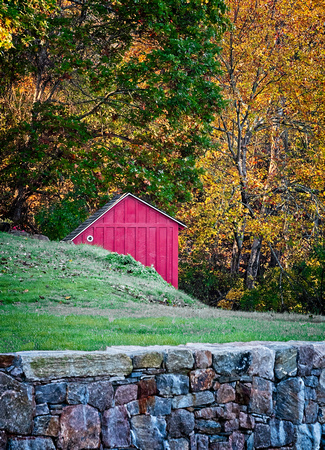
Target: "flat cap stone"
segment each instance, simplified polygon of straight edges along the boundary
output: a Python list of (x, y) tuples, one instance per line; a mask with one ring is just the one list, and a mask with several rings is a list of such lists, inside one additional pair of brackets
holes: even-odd
[(129, 375), (132, 370), (132, 361), (130, 357), (125, 354), (116, 352), (99, 352), (59, 351), (31, 351), (18, 353), (21, 357), (22, 361), (23, 370), (27, 379), (32, 380), (37, 380), (58, 379), (66, 377), (84, 377), (108, 375), (112, 376)]

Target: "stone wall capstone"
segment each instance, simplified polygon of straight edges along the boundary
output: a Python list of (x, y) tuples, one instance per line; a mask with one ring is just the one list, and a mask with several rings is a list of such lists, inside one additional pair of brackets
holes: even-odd
[(108, 347), (106, 351), (94, 352), (56, 351), (34, 351), (0, 354), (0, 450), (81, 450), (88, 449), (193, 450), (289, 449), (302, 450), (325, 449), (325, 342), (291, 342), (259, 342), (223, 344), (189, 344), (175, 347), (169, 346), (138, 347), (134, 346)]

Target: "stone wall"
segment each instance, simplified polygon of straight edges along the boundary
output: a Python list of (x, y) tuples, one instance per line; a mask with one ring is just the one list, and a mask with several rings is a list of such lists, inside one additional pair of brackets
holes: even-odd
[(300, 342), (276, 343), (257, 343), (236, 343), (224, 345), (197, 344), (175, 347), (111, 347), (105, 352), (22, 352), (14, 354), (0, 354), (0, 449), (21, 450), (141, 449), (146, 450), (204, 450), (292, 448), (302, 450), (325, 448), (325, 342), (314, 343)]

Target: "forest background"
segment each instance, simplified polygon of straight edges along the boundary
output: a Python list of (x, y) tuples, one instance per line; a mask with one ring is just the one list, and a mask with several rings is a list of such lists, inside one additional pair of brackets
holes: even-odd
[(0, 217), (14, 226), (47, 234), (52, 239), (61, 239), (116, 192), (129, 191), (141, 196), (185, 222), (189, 229), (181, 236), (180, 287), (211, 305), (227, 308), (325, 313), (324, 184), (324, 62), (325, 10), (323, 1), (247, 0), (181, 0), (50, 0), (16, 1), (0, 1), (0, 109), (1, 160), (0, 165)]

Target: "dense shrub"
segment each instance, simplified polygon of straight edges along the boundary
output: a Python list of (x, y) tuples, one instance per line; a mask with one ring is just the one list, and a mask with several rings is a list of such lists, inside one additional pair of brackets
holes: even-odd
[(210, 306), (219, 306), (219, 303), (225, 299), (227, 293), (235, 283), (235, 279), (228, 273), (219, 268), (215, 268), (207, 262), (202, 261), (201, 263), (196, 264), (192, 264), (188, 262), (180, 262), (179, 273), (179, 288)]
[(88, 217), (89, 213), (85, 199), (81, 197), (77, 197), (67, 196), (65, 199), (51, 203), (49, 207), (44, 207), (36, 214), (35, 219), (37, 225), (43, 234), (47, 235), (52, 240), (59, 240), (63, 238), (78, 226)]
[(306, 258), (296, 262), (292, 267), (284, 271), (278, 267), (267, 270), (259, 282), (255, 289), (245, 291), (239, 303), (241, 309), (246, 310), (268, 311), (271, 310), (279, 312), (288, 311), (321, 314), (325, 314), (325, 247), (321, 245), (314, 248)]

